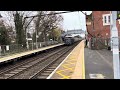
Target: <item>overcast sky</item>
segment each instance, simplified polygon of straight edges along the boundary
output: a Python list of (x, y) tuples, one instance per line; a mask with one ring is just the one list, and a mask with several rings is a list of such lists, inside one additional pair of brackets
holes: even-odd
[[(62, 26), (65, 31), (70, 30), (78, 29), (82, 29), (82, 30), (86, 31), (86, 25), (85, 16), (80, 10), (79, 12), (75, 12), (60, 14), (62, 15), (64, 20), (63, 21)], [(4, 11), (0, 11), (0, 14), (4, 17), (2, 18), (6, 21), (8, 21), (8, 18), (5, 17), (8, 15), (4, 14)], [(84, 12), (88, 13), (86, 14), (88, 15), (92, 13), (92, 11), (82, 11)], [(84, 37), (86, 35), (83, 34), (79, 34)], [(64, 11), (60, 11), (58, 12), (62, 12)], [(35, 11), (34, 14), (35, 15), (36, 15)]]
[[(66, 13), (62, 14), (63, 18), (64, 18), (63, 25), (64, 30), (68, 30), (79, 29), (86, 30), (86, 25), (85, 16), (82, 12), (78, 11), (80, 12), (76, 12)], [(92, 11), (83, 11), (87, 13), (87, 15), (91, 14)]]
[[(64, 20), (63, 21), (62, 26), (65, 31), (67, 30), (71, 30), (78, 29), (86, 30), (86, 25), (85, 16), (80, 10), (79, 12), (75, 12), (60, 14), (63, 16)], [(0, 11), (0, 12), (6, 22), (7, 18), (6, 20), (6, 14), (4, 14), (4, 11)], [(85, 12), (89, 15), (92, 11), (82, 11)], [(64, 11), (59, 11), (62, 12)], [(36, 14), (35, 12), (34, 14)]]

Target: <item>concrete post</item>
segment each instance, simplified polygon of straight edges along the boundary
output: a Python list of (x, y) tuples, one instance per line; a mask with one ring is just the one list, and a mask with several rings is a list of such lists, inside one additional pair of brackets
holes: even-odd
[(119, 46), (118, 35), (118, 31), (116, 26), (117, 12), (118, 11), (112, 11), (112, 15), (113, 25), (111, 32), (113, 44), (113, 63), (114, 75), (114, 79), (120, 79), (120, 70), (119, 63), (120, 65), (119, 60), (119, 48), (118, 44)]
[(112, 43), (112, 32), (111, 34), (112, 28), (112, 11), (110, 11), (110, 42), (111, 52), (113, 48)]

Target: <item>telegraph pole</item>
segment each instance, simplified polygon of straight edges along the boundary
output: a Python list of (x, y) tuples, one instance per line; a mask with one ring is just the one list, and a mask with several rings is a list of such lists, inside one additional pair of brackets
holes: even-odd
[(27, 49), (29, 49), (28, 42), (27, 32), (27, 28), (26, 31), (26, 39)]
[(117, 12), (118, 11), (112, 11), (112, 15), (113, 25), (111, 32), (112, 38), (113, 44), (112, 42), (113, 46), (113, 63), (114, 75), (114, 79), (120, 79), (120, 68), (119, 63), (120, 65), (119, 60), (119, 48), (118, 44), (119, 46), (118, 35), (118, 31), (116, 26)]
[[(2, 54), (2, 49), (0, 45), (0, 58)], [(0, 13), (0, 18), (2, 18), (2, 15)], [(1, 37), (1, 32), (0, 35)]]
[(37, 40), (38, 36), (37, 31), (36, 29), (36, 49), (38, 49), (38, 45)]

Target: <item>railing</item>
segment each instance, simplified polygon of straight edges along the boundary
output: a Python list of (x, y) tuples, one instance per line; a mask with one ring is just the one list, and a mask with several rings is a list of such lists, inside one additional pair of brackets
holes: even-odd
[(28, 43), (28, 48), (26, 45), (24, 48), (24, 45), (20, 44), (6, 45), (0, 45), (0, 58), (5, 57), (5, 56), (14, 54), (23, 52), (37, 49), (48, 46), (57, 44), (60, 42), (54, 41), (49, 41), (45, 42), (37, 42), (37, 46), (36, 43)]

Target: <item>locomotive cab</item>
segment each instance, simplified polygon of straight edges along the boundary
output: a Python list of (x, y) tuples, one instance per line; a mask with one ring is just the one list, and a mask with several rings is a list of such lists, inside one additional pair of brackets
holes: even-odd
[(64, 41), (65, 45), (70, 45), (74, 43), (74, 38), (71, 36), (65, 36)]

